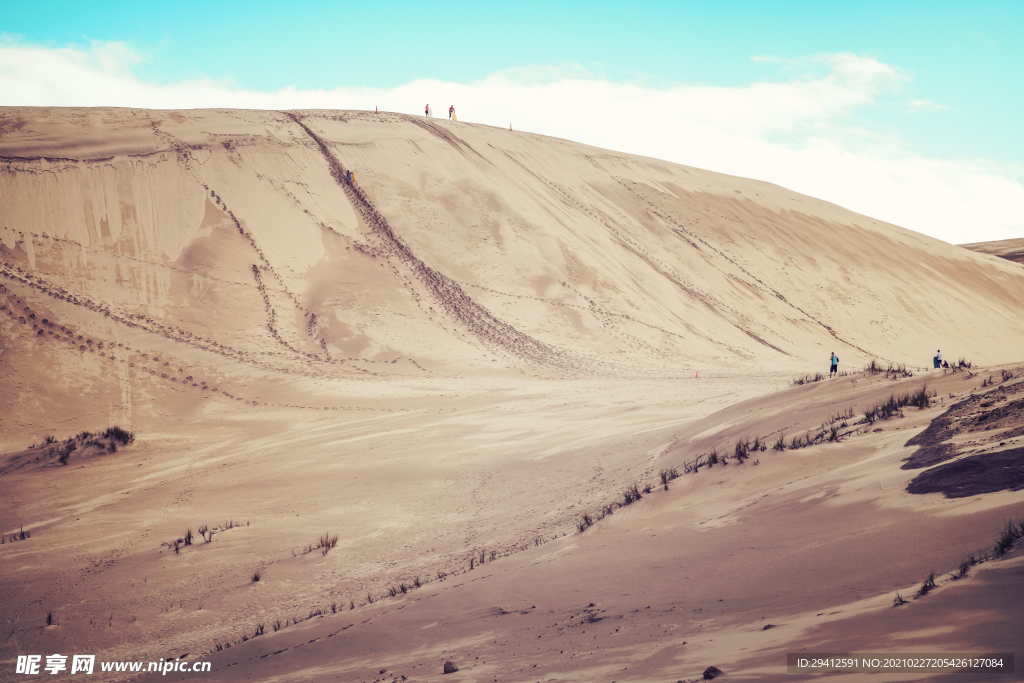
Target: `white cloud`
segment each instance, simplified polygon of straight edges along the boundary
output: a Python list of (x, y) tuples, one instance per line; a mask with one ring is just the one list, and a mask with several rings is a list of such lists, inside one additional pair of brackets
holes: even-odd
[[(94, 43), (90, 49), (54, 49), (8, 43), (0, 46), (0, 104), (47, 106), (126, 106), (164, 109), (212, 107), (274, 109), (314, 108), (381, 109), (419, 114), (428, 101), (439, 114), (454, 103), (461, 120), (516, 128), (733, 174), (766, 180), (947, 241), (958, 243), (1024, 236), (1024, 188), (1021, 171), (986, 162), (930, 158), (903, 151), (898, 137), (856, 127), (848, 122), (851, 115), (897, 89), (909, 78), (902, 70), (876, 60), (846, 53), (796, 60), (754, 59), (782, 64), (791, 75), (779, 83), (758, 82), (744, 87), (682, 86), (659, 88), (595, 79), (577, 63), (553, 67), (521, 67), (498, 73), (470, 85), (420, 79), (394, 88), (284, 89), (272, 92), (244, 90), (208, 78), (165, 85), (141, 81), (131, 71), (141, 58), (121, 43)], [(933, 104), (920, 99), (917, 108)]]
[(913, 100), (908, 100), (908, 105), (913, 109), (926, 109), (936, 111), (948, 108), (944, 105), (939, 104), (926, 99), (915, 99)]

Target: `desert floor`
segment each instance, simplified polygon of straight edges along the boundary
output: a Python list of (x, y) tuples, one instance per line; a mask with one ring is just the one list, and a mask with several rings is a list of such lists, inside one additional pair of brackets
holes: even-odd
[[(950, 579), (964, 554), (990, 550), (1007, 519), (1024, 517), (1020, 492), (1011, 490), (954, 498), (905, 491), (921, 469), (900, 469), (914, 449), (904, 445), (950, 406), (980, 392), (985, 376), (963, 373), (902, 379), (857, 375), (774, 391), (781, 378), (717, 377), (657, 382), (450, 382), (442, 397), (413, 381), (385, 397), (360, 397), (361, 409), (301, 418), (296, 408), (249, 407), (177, 424), (168, 416), (164, 433), (146, 433), (115, 453), (81, 457), (70, 466), (24, 467), (5, 473), (3, 528), (10, 534), (26, 522), (32, 538), (6, 545), (2, 588), (12, 629), (5, 645), (8, 660), (18, 652), (96, 652), (109, 659), (178, 658), (211, 661), (213, 680), (437, 680), (446, 659), (457, 663), (459, 680), (691, 680), (712, 664), (726, 672), (726, 680), (784, 680), (787, 652), (1020, 652), (1024, 562), (1016, 550), (973, 567), (963, 579)], [(815, 435), (832, 416), (928, 385), (938, 405), (856, 428), (840, 441), (781, 451), (770, 448), (780, 435)], [(746, 459), (684, 473), (694, 454), (756, 437), (770, 446)], [(960, 437), (971, 453), (1022, 450), (1024, 421), (1009, 429)], [(633, 482), (652, 491), (581, 532), (575, 527), (585, 513), (597, 519)], [(176, 552), (162, 544), (204, 524), (219, 528), (209, 544), (200, 539)], [(983, 394), (1021, 405), (1024, 383), (1010, 380)], [(339, 537), (336, 548), (303, 553), (323, 533)], [(938, 587), (914, 600), (921, 582), (934, 570)], [(658, 472), (673, 467), (681, 474), (664, 491)], [(897, 590), (909, 603), (892, 607)], [(51, 608), (58, 625), (43, 626)]]

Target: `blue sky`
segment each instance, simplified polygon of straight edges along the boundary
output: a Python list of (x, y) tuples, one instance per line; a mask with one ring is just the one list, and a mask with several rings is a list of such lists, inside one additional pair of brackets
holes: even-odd
[[(248, 106), (238, 93), (333, 92), (337, 105), (370, 108), (377, 104), (414, 113), (422, 112), (422, 97), (432, 97), (438, 112), (458, 95), (463, 120), (493, 123), (487, 116), (513, 119), (536, 131), (658, 157), (658, 144), (625, 131), (601, 130), (590, 122), (575, 135), (571, 120), (634, 103), (633, 121), (674, 127), (670, 118), (648, 122), (649, 107), (713, 107), (727, 93), (728, 106), (749, 107), (744, 93), (763, 103), (758, 86), (778, 85), (771, 108), (790, 95), (800, 107), (822, 107), (823, 113), (809, 121), (800, 114), (766, 128), (741, 121), (741, 130), (719, 130), (726, 138), (756, 140), (799, 165), (809, 157), (787, 153), (829, 148), (836, 153), (927, 166), (955, 187), (971, 187), (982, 176), (999, 180), (980, 193), (980, 207), (1005, 190), (1010, 194), (1000, 215), (940, 231), (908, 223), (906, 210), (887, 215), (868, 200), (858, 203), (848, 189), (830, 195), (817, 183), (802, 183), (797, 169), (770, 178), (771, 160), (745, 165), (739, 157), (714, 169), (770, 180), (948, 240), (1024, 236), (1024, 169), (1024, 77), (1024, 2), (926, 3), (665, 2), (661, 3), (441, 3), (435, 2), (275, 3), (254, 1), (244, 3), (6, 2), (0, 17), (0, 48), (24, 48), (0, 58), (0, 104), (105, 104), (62, 88), (60, 60), (37, 59), (48, 51), (110, 78), (110, 103), (176, 107), (215, 106), (214, 90), (225, 95), (224, 106)], [(589, 83), (579, 110), (554, 110), (548, 84), (564, 80)], [(711, 153), (688, 159), (682, 146), (664, 158), (708, 167)], [(181, 84), (203, 82), (207, 97), (195, 99)], [(495, 89), (505, 82), (516, 85), (517, 98), (501, 98)], [(45, 83), (25, 62), (36, 62), (56, 77)], [(850, 169), (835, 180), (848, 186), (855, 174)], [(491, 88), (457, 88), (482, 83), (501, 77)], [(287, 106), (288, 97), (279, 96), (266, 106)], [(612, 117), (608, 127), (629, 125)], [(954, 178), (957, 167), (971, 179)]]

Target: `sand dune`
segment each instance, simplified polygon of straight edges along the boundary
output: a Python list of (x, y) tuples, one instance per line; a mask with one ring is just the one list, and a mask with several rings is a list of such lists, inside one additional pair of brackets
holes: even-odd
[(1024, 263), (1024, 239), (1011, 239), (1007, 240), (973, 243), (960, 245), (967, 249), (981, 253), (997, 256), (1018, 263)]
[[(72, 651), (116, 659), (211, 661), (209, 680), (437, 680), (451, 659), (461, 680), (695, 680), (712, 664), (730, 680), (782, 680), (787, 652), (1022, 652), (1019, 547), (950, 578), (965, 552), (990, 551), (1005, 521), (1024, 517), (1023, 272), (1018, 264), (935, 240), (769, 184), (525, 133), (394, 113), (5, 109), (0, 109), (0, 483), (0, 587), (8, 636), (0, 645), (0, 678), (11, 677), (17, 655)], [(923, 391), (930, 401), (869, 425), (866, 410)], [(792, 379), (823, 371), (835, 350), (844, 376), (794, 387)], [(929, 369), (935, 349), (973, 365), (945, 373)], [(96, 434), (112, 424), (135, 432), (130, 444)], [(173, 544), (205, 524), (213, 540)], [(917, 600), (911, 598), (932, 570), (939, 584)], [(872, 359), (905, 372), (861, 373)], [(618, 508), (634, 484), (642, 499)], [(735, 453), (755, 438), (767, 449)], [(678, 472), (664, 491), (658, 474)]]

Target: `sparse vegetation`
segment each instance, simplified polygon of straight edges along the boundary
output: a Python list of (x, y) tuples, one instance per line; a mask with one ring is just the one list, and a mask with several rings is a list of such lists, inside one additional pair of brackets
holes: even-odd
[(623, 501), (622, 505), (625, 506), (629, 505), (641, 499), (642, 495), (637, 484), (634, 483), (633, 485), (625, 490), (623, 494)]
[[(71, 454), (80, 448), (95, 447), (112, 453), (117, 451), (117, 443), (128, 444), (134, 440), (134, 434), (116, 426), (109, 428), (101, 434), (95, 434), (89, 431), (83, 431), (61, 443), (52, 435), (47, 435), (41, 445), (46, 446), (54, 446), (45, 450), (45, 455), (52, 457), (56, 454), (58, 463), (63, 467), (68, 464)], [(30, 448), (35, 448), (37, 444), (33, 444)]]
[(256, 570), (252, 576), (251, 578), (251, 582), (255, 583), (260, 581), (262, 577), (261, 570)]
[(1013, 378), (1014, 376), (1012, 372), (1008, 370), (1004, 369), (1001, 371), (1002, 381), (1005, 382)]
[(706, 454), (700, 454), (693, 461), (684, 463), (684, 473), (696, 473), (700, 468), (706, 464)]
[[(986, 550), (975, 553), (965, 553), (959, 562), (956, 570), (949, 575), (950, 580), (958, 580), (966, 577), (971, 567), (986, 561), (994, 557), (999, 557), (1006, 553), (1016, 541), (1024, 536), (1024, 518), (1018, 519), (1009, 519), (998, 536), (994, 548), (990, 551)], [(935, 572), (931, 572), (922, 584), (915, 595), (915, 599), (925, 596), (936, 587)], [(897, 606), (908, 602), (897, 592), (892, 605)]]
[(326, 555), (332, 548), (336, 547), (338, 540), (338, 535), (331, 536), (328, 532), (319, 537), (316, 543), (311, 543), (304, 547), (301, 554), (307, 554), (320, 549), (322, 555)]
[[(1024, 537), (1024, 518), (1017, 520), (1009, 520), (999, 536), (994, 550), (964, 556), (955, 572), (949, 575), (954, 580), (967, 576), (970, 567), (991, 557), (1004, 554), (1016, 540)], [(417, 576), (410, 582), (403, 581), (388, 587), (383, 597), (398, 597), (427, 583)], [(622, 504), (617, 502), (605, 508), (605, 514), (610, 514), (613, 509), (640, 499), (640, 485), (635, 483), (624, 491)], [(492, 561), (502, 554), (495, 550), (474, 550), (470, 557), (470, 570), (478, 563), (483, 563), (488, 556)], [(343, 603), (331, 602), (329, 607), (315, 607), (305, 619), (343, 612)], [(931, 572), (915, 594), (915, 598), (923, 597), (937, 586), (935, 572)], [(291, 624), (299, 624), (304, 618), (300, 616), (283, 623), (278, 619), (270, 624), (275, 632)], [(595, 523), (595, 518), (588, 513), (583, 515), (577, 523), (577, 528), (582, 531)], [(898, 591), (893, 599), (893, 606), (906, 604), (907, 600)], [(753, 444), (759, 444), (761, 450), (766, 450), (766, 444), (759, 438), (753, 441), (747, 449), (748, 454), (753, 451)], [(374, 594), (367, 592), (365, 604), (375, 604)], [(215, 650), (230, 647), (231, 643), (218, 643), (213, 644)], [(444, 580), (449, 574), (438, 570), (437, 580)], [(257, 632), (251, 636), (242, 636), (242, 640), (264, 634), (257, 626)], [(667, 475), (678, 472), (674, 467), (661, 471)], [(261, 579), (261, 572), (257, 571), (253, 576), (253, 582)], [(663, 484), (679, 475), (663, 477)], [(351, 600), (349, 610), (356, 610), (356, 604)], [(784, 436), (780, 435), (777, 443), (785, 444)], [(695, 459), (694, 464), (706, 456), (702, 455)], [(801, 437), (794, 437), (794, 442), (799, 444)], [(813, 442), (808, 436), (804, 438), (808, 444)], [(533, 545), (539, 545), (538, 539), (534, 539)], [(742, 443), (747, 445), (747, 440), (743, 438)], [(693, 467), (693, 463), (686, 466)]]
[(919, 589), (915, 597), (923, 597), (934, 588), (936, 587), (935, 578), (935, 572), (931, 572)]
[(736, 441), (734, 448), (734, 456), (736, 460), (742, 463), (748, 456), (748, 450), (749, 446), (747, 441), (744, 437)]
[(123, 445), (127, 445), (133, 442), (135, 438), (134, 433), (125, 430), (117, 426), (112, 426), (105, 431), (103, 436), (110, 439), (121, 442)]
[(864, 420), (869, 426), (878, 420), (884, 420), (894, 417), (904, 417), (902, 408), (909, 405), (922, 409), (930, 407), (932, 398), (936, 396), (936, 392), (929, 392), (925, 384), (919, 391), (898, 396), (893, 394), (886, 400), (872, 408), (865, 411)]
[(1024, 536), (1024, 518), (1017, 520), (1008, 520), (1004, 528), (998, 537), (993, 551), (996, 556), (1001, 556), (1007, 552), (1012, 546), (1014, 542)]
[(53, 612), (52, 610), (49, 610), (46, 616), (46, 625), (49, 626), (53, 625), (54, 621), (54, 617)]
[(890, 362), (884, 370), (878, 361), (873, 359), (865, 368), (864, 372), (870, 375), (879, 374), (883, 374), (888, 378), (896, 379), (901, 378), (908, 378), (913, 376), (912, 372), (906, 368), (905, 364), (894, 365)]
[(665, 491), (669, 490), (669, 482), (679, 477), (679, 474), (676, 467), (674, 467), (660, 470), (660, 479)]
[(909, 400), (906, 404), (914, 406), (920, 409), (924, 409), (930, 407), (932, 397), (936, 395), (934, 392), (929, 395), (926, 384), (916, 393), (909, 395)]
[(855, 415), (853, 406), (850, 406), (842, 412), (838, 412), (829, 418), (828, 424), (831, 425), (837, 422), (844, 422)]
[(322, 555), (325, 555), (338, 544), (338, 535), (331, 536), (326, 533), (319, 539), (319, 547), (322, 548)]
[(772, 448), (776, 451), (784, 451), (786, 448), (785, 441), (785, 437), (784, 433), (780, 433), (779, 437), (775, 443)]
[(894, 379), (899, 378), (908, 378), (913, 376), (912, 372), (908, 370), (904, 364), (901, 364), (896, 366), (890, 366), (886, 372), (886, 376)]
[(953, 580), (957, 580), (966, 576), (970, 568), (977, 564), (977, 560), (973, 554), (965, 554), (960, 563), (957, 570), (950, 575)]
[(77, 449), (77, 445), (73, 439), (68, 439), (62, 446), (58, 448), (58, 461), (62, 466), (67, 464), (71, 453)]

